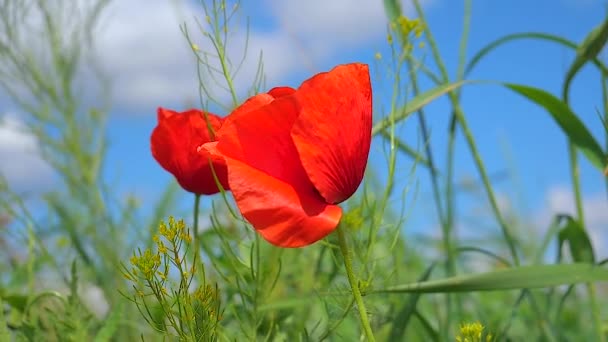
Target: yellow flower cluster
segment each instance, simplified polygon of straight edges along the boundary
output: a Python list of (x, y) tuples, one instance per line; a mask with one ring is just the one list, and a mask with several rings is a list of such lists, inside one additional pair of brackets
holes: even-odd
[[(179, 336), (180, 340), (188, 340), (187, 337), (196, 336), (196, 340), (216, 340), (216, 331), (219, 322), (222, 318), (222, 311), (219, 291), (217, 287), (206, 284), (204, 277), (204, 265), (191, 260), (188, 253), (192, 238), (184, 221), (169, 217), (168, 221), (159, 223), (158, 233), (152, 237), (157, 248), (155, 252), (149, 248), (144, 251), (138, 250), (130, 259), (131, 267), (126, 267), (123, 263), (123, 274), (125, 278), (133, 283), (134, 294), (131, 298), (145, 316), (149, 311), (149, 306), (153, 301), (160, 308), (173, 332)], [(197, 282), (202, 282), (196, 290), (192, 291), (192, 283), (196, 276)], [(150, 322), (156, 319), (150, 316), (145, 318)], [(200, 267), (203, 272), (196, 273)]]
[[(179, 251), (183, 243), (188, 244), (193, 240), (184, 221), (175, 219), (174, 217), (170, 217), (167, 223), (161, 222), (159, 226), (159, 234), (154, 235), (153, 240), (158, 248), (156, 254), (150, 249), (146, 249), (142, 254), (141, 250), (130, 258), (130, 262), (133, 267), (130, 273), (126, 272), (123, 274), (127, 280), (133, 281), (135, 277), (141, 276), (147, 280), (151, 280), (156, 273), (164, 282), (168, 274), (168, 265), (164, 265), (164, 271), (158, 271), (162, 263), (160, 258), (168, 257), (174, 262), (176, 266), (181, 267), (183, 263), (179, 256)], [(184, 277), (188, 273), (184, 271)]]
[(151, 250), (147, 249), (143, 253), (139, 252), (139, 256), (134, 254), (130, 259), (130, 262), (135, 268), (132, 273), (137, 275), (137, 271), (142, 272), (144, 279), (151, 279), (158, 269), (161, 263), (160, 255), (158, 253), (154, 254)]
[(484, 326), (479, 322), (475, 322), (473, 323), (465, 323), (460, 326), (460, 334), (456, 338), (456, 342), (481, 342), (483, 341), (488, 342), (492, 341), (492, 334), (487, 334), (484, 340), (484, 333), (483, 335)]
[(413, 31), (415, 38), (420, 38), (424, 30), (422, 23), (419, 18), (410, 19), (404, 16), (400, 16), (393, 25), (393, 29), (398, 31), (402, 37), (408, 37)]
[[(419, 39), (422, 35), (424, 31), (424, 26), (419, 18), (411, 19), (403, 15), (391, 23), (391, 32), (396, 33), (403, 43), (403, 48), (406, 53), (411, 52), (412, 48), (412, 40)], [(389, 33), (387, 39), (388, 43), (392, 45), (393, 43), (393, 38), (392, 33)], [(423, 42), (419, 42), (419, 47), (424, 47)]]
[[(191, 242), (191, 237), (189, 233), (185, 223), (183, 219), (177, 220), (172, 216), (170, 216), (168, 222), (168, 227), (165, 222), (161, 222), (159, 228), (160, 234), (164, 237), (170, 242), (175, 242), (177, 237), (187, 243)], [(155, 241), (159, 241), (158, 237), (155, 237)]]

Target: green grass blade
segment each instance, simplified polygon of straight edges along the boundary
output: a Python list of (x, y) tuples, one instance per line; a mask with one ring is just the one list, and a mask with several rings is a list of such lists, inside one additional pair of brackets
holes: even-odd
[(0, 299), (0, 342), (11, 341), (10, 335), (8, 330), (6, 318), (4, 312), (4, 306), (1, 296)]
[(29, 298), (29, 297), (23, 295), (13, 294), (14, 295), (7, 294), (3, 294), (1, 297), (4, 303), (8, 304), (8, 305), (22, 313), (25, 311)]
[(549, 93), (543, 90), (537, 88), (521, 85), (504, 83), (505, 87), (525, 97), (546, 109), (570, 140), (574, 144), (578, 147), (594, 166), (603, 171), (607, 161), (606, 155), (600, 146), (580, 119), (571, 110), (565, 103)]
[[(432, 168), (429, 162), (425, 157), (420, 154), (413, 148), (408, 145), (399, 138), (395, 137), (395, 147), (399, 150), (405, 154), (409, 156), (421, 165), (422, 165), (428, 168)], [(390, 141), (390, 133), (386, 131), (381, 131), (381, 135), (385, 140)], [(440, 172), (436, 169), (432, 170), (437, 173)]]
[[(487, 45), (471, 58), (466, 68), (465, 75), (468, 75), (481, 60), (485, 56), (497, 48), (508, 42), (523, 39), (531, 39), (544, 40), (557, 43), (575, 50), (579, 47), (577, 44), (562, 37), (544, 33), (532, 32), (525, 32), (523, 33), (519, 33), (507, 35), (492, 42)], [(608, 73), (608, 68), (598, 58), (593, 58), (592, 61), (603, 73)]]
[(377, 293), (436, 293), (459, 292), (486, 291), (506, 290), (530, 288), (543, 288), (571, 284), (602, 281), (608, 281), (608, 269), (594, 265), (583, 263), (568, 264), (524, 266), (482, 273), (452, 277), (444, 279), (413, 283), (394, 286), (384, 289), (369, 291), (369, 295)]
[(567, 89), (570, 83), (579, 70), (589, 61), (597, 57), (597, 56), (605, 45), (608, 40), (608, 20), (605, 20), (601, 25), (592, 30), (582, 43), (577, 49), (576, 57), (572, 64), (568, 70), (565, 83)]
[[(405, 331), (411, 319), (414, 315), (416, 311), (417, 307), (418, 301), (421, 295), (420, 293), (415, 293), (410, 296), (408, 303), (404, 303), (402, 308), (397, 315), (393, 321), (388, 341), (396, 341), (403, 340)], [(420, 278), (419, 281), (426, 281), (430, 276), (435, 266), (434, 262), (424, 273)]]
[(372, 127), (372, 136), (376, 135), (391, 125), (392, 120), (396, 123), (404, 119), (412, 113), (415, 112), (424, 106), (443, 95), (461, 87), (466, 83), (471, 83), (471, 81), (460, 81), (458, 82), (450, 83), (439, 86), (418, 95), (406, 103), (398, 112), (393, 118), (390, 117), (386, 117)]

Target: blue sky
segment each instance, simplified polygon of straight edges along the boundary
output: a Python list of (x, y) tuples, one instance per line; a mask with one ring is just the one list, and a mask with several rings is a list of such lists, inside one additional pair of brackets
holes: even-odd
[[(144, 206), (152, 206), (155, 199), (172, 179), (152, 158), (149, 149), (149, 136), (156, 123), (155, 107), (162, 106), (178, 110), (185, 109), (197, 103), (197, 86), (193, 58), (177, 25), (185, 21), (193, 29), (193, 15), (202, 18), (202, 8), (196, 3), (147, 2), (139, 0), (114, 4), (108, 12), (100, 29), (99, 44), (100, 58), (114, 84), (114, 104), (108, 129), (110, 141), (106, 175), (121, 193), (133, 193), (142, 198)], [(327, 70), (337, 64), (358, 61), (374, 64), (373, 75), (382, 75), (387, 69), (373, 59), (377, 51), (388, 57), (385, 21), (381, 0), (290, 1), (264, 0), (256, 3), (244, 1), (241, 16), (237, 17), (233, 42), (228, 53), (242, 53), (245, 16), (250, 17), (250, 52), (263, 50), (269, 88), (278, 85), (296, 86), (316, 72)], [(497, 182), (498, 194), (505, 209), (518, 208), (536, 225), (546, 225), (552, 211), (572, 211), (566, 141), (556, 125), (542, 109), (496, 85), (468, 85), (463, 90), (462, 105), (489, 173), (514, 171), (517, 177)], [(508, 33), (534, 31), (554, 34), (580, 42), (590, 30), (601, 22), (608, 8), (603, 0), (513, 0), (509, 1), (474, 1), (467, 54), (469, 58), (487, 43)], [(528, 40), (509, 43), (495, 51), (479, 64), (469, 78), (513, 82), (538, 87), (559, 95), (564, 72), (572, 61), (575, 53), (555, 44)], [(452, 78), (455, 74), (463, 11), (462, 1), (428, 0), (425, 4), (427, 18)], [(402, 187), (417, 181), (418, 192), (414, 202), (407, 204), (411, 217), (406, 227), (407, 231), (432, 233), (437, 228), (427, 171), (419, 167), (413, 179), (408, 176), (412, 161), (400, 156), (399, 171), (404, 175), (399, 183)], [(608, 240), (608, 204), (601, 175), (581, 157), (581, 176), (590, 225), (602, 245)], [(572, 106), (598, 139), (603, 138), (596, 111), (601, 108), (600, 80), (597, 72), (589, 66), (575, 79), (571, 93)], [(431, 132), (431, 141), (439, 167), (444, 167), (449, 113), (447, 99), (443, 98), (425, 108)], [(457, 144), (456, 179), (479, 179), (464, 140), (460, 135)], [(459, 214), (471, 216), (485, 202), (482, 192), (478, 196), (458, 195)], [(404, 140), (415, 146), (421, 143), (415, 118), (411, 117), (399, 131)], [(381, 140), (375, 139), (369, 164), (383, 173), (383, 146)], [(250, 82), (255, 59), (247, 58), (243, 75), (236, 79), (240, 96)], [(0, 156), (14, 156), (18, 153), (2, 137), (7, 135), (0, 125)], [(387, 87), (374, 78), (375, 99), (380, 102), (391, 94), (376, 92)], [(435, 70), (428, 46), (415, 52), (424, 57), (429, 67)], [(193, 40), (203, 49), (208, 47), (200, 33), (192, 31)], [(433, 85), (423, 80), (422, 89), (429, 89)], [(5, 112), (16, 113), (8, 104)], [(184, 192), (184, 204), (190, 197)], [(31, 179), (42, 178), (34, 174)]]

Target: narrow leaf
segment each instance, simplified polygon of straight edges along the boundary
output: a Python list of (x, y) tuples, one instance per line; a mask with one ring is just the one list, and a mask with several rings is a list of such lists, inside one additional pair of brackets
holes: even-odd
[(11, 338), (8, 329), (7, 322), (4, 311), (4, 304), (2, 300), (2, 297), (0, 297), (0, 341), (11, 341)]
[[(403, 335), (407, 326), (408, 326), (410, 320), (414, 315), (416, 311), (418, 301), (421, 295), (420, 293), (413, 293), (410, 297), (408, 302), (404, 304), (402, 308), (399, 312), (394, 320), (392, 320), (392, 326), (388, 340), (393, 341), (403, 340)], [(432, 264), (424, 273), (420, 278), (419, 281), (426, 281), (430, 276), (434, 268), (435, 264)]]
[(2, 300), (7, 304), (20, 312), (24, 312), (27, 305), (28, 299), (28, 297), (26, 296), (14, 294), (10, 295), (11, 294), (6, 294), (2, 296)]
[[(525, 32), (521, 33), (517, 33), (504, 36), (490, 43), (478, 51), (478, 53), (473, 56), (467, 65), (465, 75), (469, 74), (478, 63), (488, 54), (497, 48), (510, 41), (528, 39), (543, 40), (553, 42), (570, 48), (576, 50), (578, 46), (577, 44), (562, 37), (544, 33), (532, 32)], [(608, 73), (608, 69), (598, 58), (593, 58), (592, 61), (603, 73)]]
[[(420, 154), (413, 148), (408, 145), (396, 136), (395, 138), (395, 144), (396, 148), (404, 153), (409, 156), (417, 162), (426, 167), (431, 168), (429, 161), (425, 157)], [(390, 142), (390, 133), (385, 130), (380, 133), (383, 138), (388, 142)], [(433, 170), (436, 173), (440, 172), (436, 169)]]
[(569, 247), (570, 252), (574, 261), (578, 262), (595, 263), (595, 258), (592, 245), (588, 235), (584, 228), (578, 222), (568, 215), (561, 215), (557, 218), (559, 223), (565, 222), (558, 235), (559, 240), (558, 247), (558, 252), (561, 256), (562, 246), (567, 242)]
[(458, 82), (450, 83), (439, 86), (418, 95), (409, 101), (395, 113), (393, 118), (389, 117), (383, 118), (380, 122), (376, 123), (372, 129), (372, 135), (375, 135), (390, 126), (393, 120), (395, 124), (404, 119), (412, 113), (415, 112), (432, 101), (443, 95), (461, 87), (466, 83), (471, 83), (471, 81), (460, 81)]
[(608, 20), (606, 20), (594, 29), (593, 29), (577, 49), (576, 57), (572, 64), (568, 70), (565, 83), (568, 86), (571, 81), (584, 64), (593, 59), (596, 58), (608, 39)]
[(568, 137), (572, 143), (578, 147), (594, 166), (603, 171), (607, 159), (602, 149), (581, 120), (570, 109), (565, 103), (546, 91), (537, 88), (515, 84), (503, 83), (505, 87), (525, 97), (539, 105), (545, 108), (562, 130)]
[(490, 272), (459, 276), (443, 279), (399, 285), (372, 291), (367, 291), (368, 295), (380, 293), (439, 293), (485, 291), (509, 290), (529, 288), (543, 288), (571, 284), (604, 281), (608, 281), (608, 269), (594, 265), (583, 263), (576, 263), (572, 264), (540, 265), (509, 268)]

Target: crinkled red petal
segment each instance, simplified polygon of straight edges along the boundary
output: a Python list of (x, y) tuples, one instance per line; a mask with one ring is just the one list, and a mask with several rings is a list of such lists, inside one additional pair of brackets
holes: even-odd
[(350, 197), (357, 189), (363, 178), (367, 162), (371, 140), (372, 110), (372, 93), (368, 65), (356, 63), (339, 66), (328, 72), (318, 74), (303, 83), (295, 95), (301, 107), (301, 112), (294, 124), (291, 134), (305, 170), (316, 188), (328, 203), (339, 203)]
[(235, 159), (226, 158), (229, 180), (236, 203), (243, 216), (268, 242), (280, 247), (300, 247), (309, 245), (323, 238), (333, 231), (338, 225), (342, 212), (339, 206), (328, 204), (310, 187), (306, 188), (296, 185), (287, 183)]
[(313, 186), (302, 166), (289, 132), (299, 113), (298, 103), (292, 96), (285, 96), (254, 110), (236, 112), (230, 116), (218, 133), (218, 143), (214, 146), (225, 158), (228, 168), (228, 179), (237, 204), (242, 214), (262, 236), (275, 245), (285, 247), (298, 247), (310, 244), (329, 234), (337, 225), (341, 216), (341, 208), (326, 203)]

